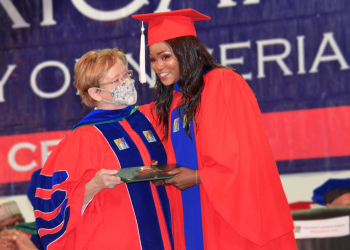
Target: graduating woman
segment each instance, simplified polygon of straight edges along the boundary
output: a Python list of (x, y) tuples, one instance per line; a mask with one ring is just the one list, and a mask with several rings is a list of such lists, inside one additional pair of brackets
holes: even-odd
[(182, 199), (184, 222), (184, 231), (187, 249), (226, 249), (267, 250), (296, 249), (293, 231), (293, 224), (287, 201), (281, 184), (278, 172), (264, 127), (260, 111), (255, 96), (246, 82), (235, 70), (227, 68), (217, 63), (197, 37), (193, 21), (210, 20), (210, 18), (191, 9), (131, 16), (148, 24), (149, 59), (152, 69), (157, 73), (156, 90), (157, 96), (153, 106), (153, 110), (163, 134), (164, 141), (172, 151), (170, 159), (185, 167), (171, 171), (177, 176), (167, 181), (159, 181), (157, 185), (171, 185), (182, 190)]
[(75, 64), (75, 85), (85, 105), (96, 108), (76, 125), (51, 153), (38, 178), (34, 206), (37, 227), (44, 249), (161, 249), (183, 249), (183, 244), (178, 238), (176, 221), (172, 220), (175, 215), (176, 203), (170, 204), (176, 200), (176, 194), (180, 192), (175, 188), (156, 187), (149, 182), (126, 184), (117, 176), (118, 169), (146, 165), (151, 165), (151, 160), (156, 160), (161, 164), (167, 163), (166, 151), (148, 118), (141, 109), (132, 105), (136, 103), (137, 95), (130, 71), (126, 69), (126, 56), (116, 48), (88, 52)]

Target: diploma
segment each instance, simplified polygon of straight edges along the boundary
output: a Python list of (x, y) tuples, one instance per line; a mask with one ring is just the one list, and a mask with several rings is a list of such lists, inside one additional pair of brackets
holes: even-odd
[(121, 178), (122, 181), (126, 183), (132, 183), (145, 181), (149, 181), (167, 179), (172, 178), (177, 174), (168, 174), (168, 170), (169, 171), (175, 168), (181, 167), (180, 165), (176, 164), (163, 164), (161, 165), (143, 166), (124, 168), (119, 169), (118, 172), (116, 176)]

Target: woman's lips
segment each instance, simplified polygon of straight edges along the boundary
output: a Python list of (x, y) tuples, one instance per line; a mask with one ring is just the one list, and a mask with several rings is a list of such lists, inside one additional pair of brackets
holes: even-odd
[(160, 79), (161, 80), (165, 79), (169, 74), (170, 73), (162, 73), (158, 74), (158, 75)]

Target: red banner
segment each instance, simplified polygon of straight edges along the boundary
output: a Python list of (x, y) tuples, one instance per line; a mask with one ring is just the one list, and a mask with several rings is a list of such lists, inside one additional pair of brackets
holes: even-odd
[[(263, 113), (263, 119), (276, 161), (346, 156), (350, 155), (350, 119), (350, 106), (341, 106), (343, 107), (324, 108), (304, 110), (267, 113)], [(41, 133), (6, 136), (0, 137), (0, 162), (5, 163), (0, 169), (1, 177), (1, 183), (28, 181), (33, 171), (43, 166), (44, 163), (53, 149), (69, 131), (56, 131), (54, 132), (45, 132)]]
[(59, 142), (69, 131), (55, 131), (53, 132), (47, 132), (6, 136), (0, 137), (0, 143), (1, 147), (0, 152), (0, 161), (2, 165), (0, 169), (1, 183), (28, 181), (30, 178), (33, 171), (39, 168), (41, 168), (53, 149)]
[(263, 114), (263, 119), (276, 161), (285, 160), (337, 157), (350, 155), (350, 106), (340, 106), (342, 107), (323, 108), (304, 110), (291, 111), (267, 113)]

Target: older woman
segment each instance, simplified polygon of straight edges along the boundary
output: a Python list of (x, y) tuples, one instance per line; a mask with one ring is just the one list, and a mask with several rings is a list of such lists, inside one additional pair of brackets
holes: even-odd
[(164, 148), (148, 117), (137, 107), (133, 107), (137, 98), (134, 82), (131, 78), (132, 72), (126, 69), (126, 56), (116, 48), (88, 52), (75, 64), (75, 85), (85, 105), (96, 108), (76, 125), (73, 129), (59, 144), (51, 154), (39, 175), (34, 206), (37, 226), (43, 245), (47, 249), (182, 249), (181, 244), (176, 235), (173, 237), (172, 231), (176, 232), (178, 225), (171, 221), (171, 214), (175, 214), (176, 203), (170, 206), (167, 194), (172, 197), (171, 202), (176, 200), (176, 190), (156, 187), (148, 182), (125, 184), (116, 176), (118, 169), (136, 166), (151, 165), (151, 160), (156, 160), (161, 164), (167, 163), (167, 156)]

